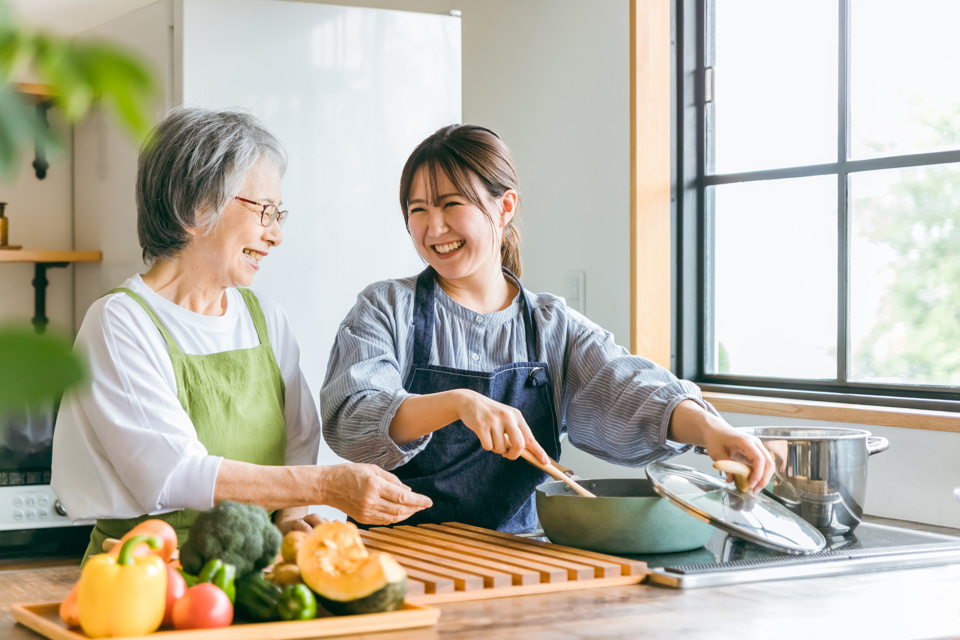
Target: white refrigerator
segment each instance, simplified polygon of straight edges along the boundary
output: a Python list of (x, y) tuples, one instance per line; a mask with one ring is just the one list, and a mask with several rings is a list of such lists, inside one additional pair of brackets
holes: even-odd
[[(279, 301), (291, 320), (301, 348), (302, 366), (316, 401), (336, 329), (364, 286), (376, 280), (413, 274), (424, 268), (405, 231), (398, 203), (398, 185), (403, 162), (419, 141), (440, 127), (461, 120), (461, 52), (460, 18), (453, 16), (270, 0), (162, 0), (97, 28), (90, 33), (127, 45), (152, 63), (163, 91), (155, 115), (176, 104), (247, 108), (260, 117), (287, 147), (291, 158), (283, 184), (283, 200), (291, 215), (284, 228), (284, 242), (266, 261), (252, 286)], [(137, 238), (134, 193), (137, 146), (103, 117), (95, 115), (76, 128), (74, 143), (74, 206), (75, 248), (103, 251), (102, 263), (76, 266), (76, 318), (78, 325), (91, 302), (135, 272), (144, 272)], [(320, 464), (340, 461), (329, 449), (321, 445)]]

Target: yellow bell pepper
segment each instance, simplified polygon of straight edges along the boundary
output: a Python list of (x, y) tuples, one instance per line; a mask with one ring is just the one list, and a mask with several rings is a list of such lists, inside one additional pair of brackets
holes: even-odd
[(133, 548), (142, 543), (147, 543), (151, 549), (158, 549), (163, 543), (156, 536), (136, 536), (126, 541), (117, 556), (102, 554), (90, 557), (82, 572), (78, 588), (78, 603), (80, 624), (85, 634), (91, 638), (106, 637), (139, 636), (150, 633), (158, 629), (163, 620), (166, 603), (167, 571), (162, 559), (158, 555), (132, 556)]

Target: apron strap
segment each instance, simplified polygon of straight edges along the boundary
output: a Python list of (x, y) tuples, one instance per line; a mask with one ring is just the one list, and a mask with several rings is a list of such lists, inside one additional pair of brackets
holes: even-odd
[(158, 329), (166, 343), (168, 350), (171, 355), (182, 355), (182, 353), (172, 336), (140, 295), (128, 288), (114, 288), (103, 295), (108, 295), (114, 293), (123, 293), (129, 296), (142, 307), (147, 314)]
[(263, 312), (258, 300), (251, 290), (247, 288), (237, 288), (242, 296), (247, 306), (256, 329), (261, 345), (270, 344)]
[(413, 362), (414, 367), (429, 365), (432, 347), (435, 319), (434, 294), (435, 281), (433, 268), (428, 266), (418, 277), (416, 287), (414, 309), (414, 339)]

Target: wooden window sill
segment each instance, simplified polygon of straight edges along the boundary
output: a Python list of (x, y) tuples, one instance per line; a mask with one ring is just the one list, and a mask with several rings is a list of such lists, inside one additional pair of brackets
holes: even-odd
[(702, 396), (719, 411), (726, 412), (837, 422), (960, 433), (960, 415), (955, 413), (902, 408), (833, 403), (732, 394), (705, 391)]

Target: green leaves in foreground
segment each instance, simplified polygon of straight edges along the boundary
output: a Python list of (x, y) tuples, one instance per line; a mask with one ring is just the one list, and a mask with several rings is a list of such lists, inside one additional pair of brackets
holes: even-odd
[(104, 105), (137, 141), (143, 140), (149, 132), (149, 106), (156, 90), (152, 72), (143, 61), (130, 52), (110, 43), (74, 39), (41, 32), (34, 33), (16, 22), (4, 0), (0, 0), (0, 174), (11, 174), (16, 167), (19, 152), (33, 147), (35, 137), (50, 138), (46, 126), (36, 115), (34, 107), (14, 90), (15, 83), (24, 77), (31, 76), (50, 90), (54, 107), (68, 124), (79, 121), (95, 106)]
[(79, 357), (73, 353), (71, 340), (54, 333), (36, 334), (32, 328), (7, 325), (0, 328), (0, 411), (47, 402), (56, 398), (68, 387), (81, 381), (86, 377), (86, 369)]

